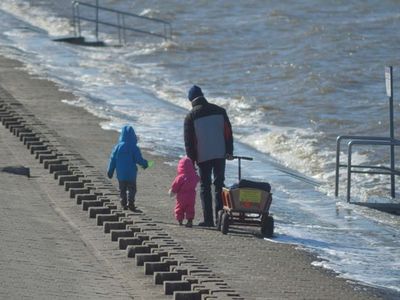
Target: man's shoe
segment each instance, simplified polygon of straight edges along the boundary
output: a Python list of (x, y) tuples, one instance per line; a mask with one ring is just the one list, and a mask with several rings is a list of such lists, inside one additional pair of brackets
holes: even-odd
[(128, 208), (132, 211), (136, 211), (136, 207), (135, 207), (134, 203), (129, 203)]
[(200, 222), (198, 225), (198, 226), (203, 227), (214, 227), (214, 224), (209, 222)]
[(128, 205), (127, 207), (126, 202), (120, 201), (120, 203), (123, 209), (126, 210), (128, 209)]

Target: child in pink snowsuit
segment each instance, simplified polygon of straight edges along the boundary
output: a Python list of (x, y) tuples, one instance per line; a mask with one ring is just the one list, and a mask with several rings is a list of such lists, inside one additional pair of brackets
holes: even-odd
[(170, 195), (176, 194), (175, 216), (180, 225), (182, 225), (183, 220), (186, 214), (187, 222), (185, 226), (188, 227), (192, 227), (192, 222), (194, 218), (195, 213), (195, 209), (196, 187), (200, 179), (195, 170), (193, 163), (191, 159), (185, 156), (179, 162), (177, 168), (177, 175), (172, 183), (169, 191)]

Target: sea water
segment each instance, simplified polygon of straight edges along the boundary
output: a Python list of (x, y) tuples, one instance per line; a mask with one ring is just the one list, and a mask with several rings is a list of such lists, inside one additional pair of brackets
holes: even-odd
[[(173, 39), (166, 41), (141, 35), (128, 35), (126, 45), (120, 46), (117, 32), (99, 26), (99, 37), (109, 47), (85, 47), (56, 42), (52, 39), (74, 35), (71, 3), (67, 1), (33, 0), (1, 0), (0, 5), (0, 54), (24, 62), (29, 72), (54, 81), (77, 96), (77, 101), (65, 103), (84, 107), (93, 114), (107, 118), (100, 126), (107, 130), (119, 130), (124, 123), (132, 124), (140, 138), (140, 145), (166, 157), (171, 164), (176, 164), (178, 157), (184, 155), (183, 134), (183, 119), (191, 106), (186, 93), (193, 83), (199, 85), (208, 100), (226, 108), (233, 126), (236, 155), (252, 156), (254, 161), (242, 161), (242, 177), (268, 182), (272, 185), (273, 201), (271, 208), (275, 221), (274, 242), (294, 243), (321, 258), (315, 265), (336, 271), (341, 277), (400, 292), (400, 217), (345, 203), (344, 173), (341, 178), (339, 199), (334, 197), (334, 188), (336, 137), (341, 134), (389, 136), (389, 111), (384, 79), (384, 67), (391, 64), (394, 68), (395, 136), (400, 124), (399, 106), (396, 96), (398, 90), (400, 37), (398, 33), (400, 22), (400, 7), (397, 1), (263, 1), (259, 0), (237, 1), (222, 0), (214, 1), (98, 0), (101, 6), (170, 21), (173, 28)], [(390, 186), (388, 176), (358, 175), (353, 178), (352, 196), (358, 201), (396, 201), (389, 198)], [(361, 164), (389, 165), (389, 147), (364, 147), (356, 149), (352, 163)], [(238, 180), (237, 161), (228, 162), (226, 176), (228, 185)], [(95, 40), (94, 26), (84, 25), (81, 32), (88, 40)], [(114, 18), (106, 14), (102, 18)]]

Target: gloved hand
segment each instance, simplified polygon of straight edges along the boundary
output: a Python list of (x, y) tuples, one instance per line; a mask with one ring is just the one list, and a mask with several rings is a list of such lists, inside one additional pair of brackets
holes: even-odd
[(148, 166), (148, 162), (146, 159), (145, 164), (146, 165), (142, 166), (143, 169), (147, 169), (149, 165)]
[(231, 154), (226, 154), (225, 157), (227, 160), (233, 160), (233, 155)]
[(113, 175), (113, 172), (108, 172), (107, 175), (109, 179), (112, 179)]
[(169, 189), (168, 193), (170, 197), (174, 197), (175, 195), (175, 193), (171, 190), (173, 189)]

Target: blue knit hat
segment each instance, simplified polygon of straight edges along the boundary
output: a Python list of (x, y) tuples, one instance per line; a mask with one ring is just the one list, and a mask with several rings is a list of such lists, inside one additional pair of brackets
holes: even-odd
[(203, 94), (201, 88), (195, 85), (193, 85), (190, 89), (188, 93), (188, 97), (189, 101), (191, 101), (201, 96), (203, 96)]

